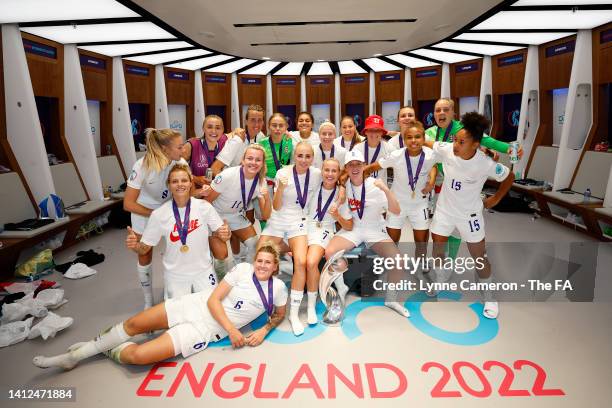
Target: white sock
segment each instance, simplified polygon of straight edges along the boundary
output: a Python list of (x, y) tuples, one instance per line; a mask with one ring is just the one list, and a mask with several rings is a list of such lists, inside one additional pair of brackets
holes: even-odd
[(116, 362), (120, 364), (124, 364), (120, 357), (121, 352), (128, 346), (129, 346), (136, 343), (128, 341), (129, 342), (125, 342), (110, 350), (105, 351), (103, 354), (104, 354), (111, 359)]
[(410, 314), (408, 310), (400, 303), (396, 301), (385, 301), (385, 306), (395, 311), (401, 315), (405, 317), (410, 317)]
[[(495, 301), (492, 290), (481, 290), (481, 294), (483, 299), (483, 302), (493, 302)], [(490, 284), (493, 282), (493, 278), (491, 274), (488, 279), (478, 277), (478, 281), (481, 283)]]
[(307, 292), (307, 306), (308, 304), (307, 311), (307, 321), (309, 325), (313, 325), (318, 323), (318, 318), (316, 312), (316, 305), (318, 292)]
[(290, 295), (290, 309), (289, 320), (291, 324), (294, 335), (298, 336), (304, 333), (304, 329), (303, 325), (299, 319), (299, 309), (303, 296), (303, 291), (295, 290), (292, 289)]
[(227, 272), (227, 258), (225, 259), (220, 260), (215, 258), (213, 258), (213, 267), (219, 281), (223, 279), (223, 278)]
[[(256, 235), (244, 241), (244, 245), (246, 246), (246, 252), (244, 262), (251, 263), (252, 263), (255, 257), (257, 244), (258, 240)], [(242, 249), (241, 252), (242, 254)]]
[(340, 275), (334, 282), (335, 285), (339, 295), (344, 304), (345, 302), (345, 297), (349, 290), (349, 287), (345, 284), (344, 279), (342, 274), (340, 274)]
[(51, 357), (38, 356), (34, 357), (33, 362), (36, 366), (43, 368), (54, 367), (61, 367), (67, 370), (71, 369), (78, 364), (81, 360), (112, 349), (125, 342), (131, 337), (126, 333), (122, 322), (121, 322), (101, 333), (94, 339), (81, 345), (80, 347), (76, 348), (71, 347), (71, 351), (63, 354)]
[(152, 279), (152, 263), (142, 266), (144, 265), (137, 264), (137, 268), (139, 280), (143, 291), (145, 304), (144, 309), (147, 309), (153, 306), (154, 302), (153, 294)]

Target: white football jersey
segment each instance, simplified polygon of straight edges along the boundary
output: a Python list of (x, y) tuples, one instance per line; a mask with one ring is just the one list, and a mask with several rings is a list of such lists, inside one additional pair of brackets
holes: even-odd
[[(378, 228), (382, 225), (386, 225), (383, 215), (387, 210), (388, 206), (388, 201), (386, 196), (382, 190), (374, 185), (375, 178), (366, 178), (363, 184), (359, 186), (355, 186), (349, 181), (347, 184), (346, 191), (348, 206), (353, 219), (353, 228), (366, 227), (371, 227)], [(361, 203), (362, 185), (365, 185), (365, 202), (363, 214), (360, 219), (358, 213)]]
[[(210, 274), (212, 270), (208, 239), (210, 230), (215, 231), (222, 226), (223, 222), (210, 203), (196, 198), (191, 198), (190, 218), (186, 243), (190, 249), (186, 252), (179, 251), (182, 245), (174, 216), (171, 199), (152, 212), (141, 239), (144, 244), (155, 247), (163, 237), (166, 245), (162, 260), (166, 276), (175, 280), (187, 279), (203, 273)], [(185, 215), (185, 207), (179, 209), (179, 214), (183, 222)], [(213, 279), (209, 282), (214, 286), (216, 278), (213, 271)]]
[[(363, 154), (366, 159), (366, 165), (373, 163), (374, 161), (378, 161), (382, 159), (387, 157), (392, 151), (387, 142), (381, 139), (380, 145), (380, 149), (378, 155), (376, 156), (376, 160), (373, 160), (377, 148), (373, 148), (368, 146), (366, 141), (355, 146), (353, 150), (359, 151)], [(387, 172), (385, 168), (381, 170), (371, 174), (371, 177), (378, 178), (387, 183)], [(366, 157), (365, 150), (367, 146), (368, 152), (368, 156)]]
[(427, 200), (427, 196), (423, 195), (421, 191), (427, 183), (431, 169), (439, 160), (437, 155), (429, 148), (423, 146), (424, 160), (420, 173), (416, 174), (420, 156), (410, 157), (410, 159), (413, 176), (417, 178), (414, 198), (412, 198), (412, 190), (410, 186), (408, 170), (406, 159), (406, 148), (402, 148), (394, 151), (387, 157), (379, 160), (380, 166), (384, 168), (393, 168), (394, 179), (391, 189), (395, 194), (402, 207), (405, 206), (415, 205)]
[(127, 185), (132, 188), (140, 190), (137, 202), (147, 208), (151, 209), (155, 209), (172, 197), (167, 186), (167, 181), (168, 175), (173, 166), (178, 163), (189, 165), (182, 157), (179, 161), (173, 161), (165, 168), (159, 172), (148, 170), (143, 167), (143, 163), (144, 157), (140, 157), (134, 165), (127, 181)]
[[(313, 146), (314, 151), (314, 155), (313, 166), (319, 169), (322, 169), (322, 165), (324, 160), (332, 157), (332, 150), (326, 151), (321, 149), (321, 143)], [(344, 167), (344, 161), (345, 155), (347, 150), (340, 146), (333, 145), (333, 158), (335, 158), (339, 161), (341, 170)]]
[(501, 163), (497, 163), (479, 149), (471, 159), (464, 160), (454, 155), (452, 143), (435, 142), (433, 149), (436, 154), (440, 156), (444, 169), (445, 177), (440, 194), (437, 201), (436, 211), (441, 211), (448, 215), (459, 218), (469, 218), (474, 214), (480, 213), (483, 209), (483, 204), (480, 194), (484, 184), (489, 176), (501, 183), (508, 175), (510, 170)]
[[(240, 173), (241, 165), (224, 169), (220, 174), (218, 174), (211, 184), (211, 188), (220, 194), (212, 204), (216, 211), (223, 214), (237, 214), (243, 207), (247, 210), (252, 208), (252, 201), (256, 199), (259, 195), (259, 184), (257, 184), (254, 191), (250, 202), (245, 204), (242, 196), (240, 178)], [(249, 180), (245, 178), (245, 196), (247, 199), (254, 180), (254, 179)], [(265, 182), (265, 180), (260, 181)]]
[[(307, 190), (307, 201), (303, 209), (299, 203), (296, 186), (294, 179), (293, 170), (294, 166), (290, 165), (282, 168), (277, 173), (275, 179), (275, 192), (278, 188), (279, 182), (279, 176), (287, 177), (288, 183), (283, 192), (281, 211), (272, 210), (270, 222), (274, 221), (286, 225), (293, 225), (303, 218), (306, 218), (309, 208), (309, 202), (316, 198), (315, 195), (321, 183), (321, 171), (313, 166), (309, 168), (310, 175)], [(306, 173), (299, 175), (298, 176), (300, 190), (303, 194), (305, 186)]]

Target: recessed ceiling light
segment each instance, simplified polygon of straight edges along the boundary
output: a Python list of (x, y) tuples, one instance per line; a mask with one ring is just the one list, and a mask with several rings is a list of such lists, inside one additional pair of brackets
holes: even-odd
[(320, 59), (315, 60), (318, 62), (323, 62), (326, 60)]
[(436, 26), (432, 29), (435, 31), (436, 31), (450, 27), (450, 25), (448, 24), (444, 24)]
[(270, 57), (262, 57), (263, 60), (270, 60)]
[(208, 38), (214, 38), (216, 35), (214, 33), (206, 31), (200, 31), (198, 34), (202, 35)]
[(377, 53), (372, 56), (374, 57), (378, 57), (382, 55), (381, 53)]

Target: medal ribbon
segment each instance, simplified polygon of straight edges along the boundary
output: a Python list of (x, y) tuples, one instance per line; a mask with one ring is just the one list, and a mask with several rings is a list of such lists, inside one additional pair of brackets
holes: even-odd
[(293, 176), (295, 184), (295, 188), (296, 190), (299, 203), (302, 209), (304, 209), (307, 201), (308, 188), (309, 184), (309, 179), (310, 173), (308, 168), (307, 170), (305, 180), (304, 191), (302, 193), (296, 168), (294, 165), (293, 170)]
[(266, 299), (263, 289), (256, 276), (253, 272), (252, 278), (255, 286), (261, 299), (262, 303), (269, 317), (272, 315), (273, 307), (273, 280), (271, 276), (268, 280), (268, 298)]
[(243, 211), (245, 211), (252, 199), (254, 194), (255, 189), (259, 179), (259, 173), (255, 175), (248, 194), (248, 198), (246, 195), (246, 190), (245, 181), (244, 170), (241, 166), (240, 171), (241, 195), (243, 202)]
[(177, 232), (181, 241), (182, 245), (186, 245), (186, 241), (188, 233), (190, 214), (190, 204), (191, 202), (190, 198), (186, 205), (184, 222), (181, 222), (180, 216), (176, 202), (175, 202), (173, 198), (172, 202), (173, 212), (177, 228)]
[[(443, 140), (441, 141), (446, 142), (449, 140), (449, 139), (452, 128), (453, 123), (451, 120), (451, 122), (447, 128), (446, 128)], [(440, 127), (437, 127), (436, 134), (436, 141), (439, 141), (440, 131)]]
[(219, 152), (219, 147), (218, 143), (216, 144), (211, 157), (211, 153), (205, 140), (203, 137), (200, 141), (200, 142), (205, 153), (207, 159), (208, 167), (211, 167)]
[(416, 177), (413, 176), (412, 167), (410, 158), (407, 148), (405, 151), (405, 156), (407, 169), (409, 180), (409, 184), (412, 191), (414, 193), (418, 179), (424, 163), (425, 153), (424, 151), (421, 152), (418, 163), (416, 171)]
[(323, 183), (321, 183), (321, 187), (319, 191), (318, 198), (317, 213), (316, 217), (319, 222), (322, 222), (323, 219), (336, 193), (336, 186), (334, 186), (334, 189), (332, 193), (331, 193), (324, 206), (321, 210), (322, 201)]
[[(357, 212), (359, 219), (362, 219), (364, 213), (365, 205), (365, 179), (364, 179), (362, 184), (361, 199), (359, 208), (357, 208)], [(353, 199), (356, 201), (355, 196), (354, 188), (351, 182), (351, 187), (353, 194)]]
[[(326, 157), (321, 144), (319, 144), (320, 152), (321, 150), (322, 160), (325, 161), (326, 159)], [(335, 147), (332, 143), (332, 145), (330, 153), (330, 158), (333, 158), (334, 156)]]
[(269, 139), (269, 143), (271, 148), (271, 152), (273, 157), (274, 163), (277, 171), (281, 168), (281, 164), (278, 157), (281, 156), (282, 159), (283, 138), (281, 139), (279, 151), (279, 156), (277, 156), (274, 143), (271, 137)]

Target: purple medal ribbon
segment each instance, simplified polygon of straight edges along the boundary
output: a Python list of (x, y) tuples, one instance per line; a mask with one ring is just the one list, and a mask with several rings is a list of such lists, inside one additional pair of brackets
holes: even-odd
[(419, 160), (416, 171), (416, 177), (413, 176), (412, 167), (410, 158), (407, 148), (405, 151), (405, 157), (409, 180), (409, 184), (411, 189), (414, 195), (417, 182), (424, 163), (425, 153), (423, 150), (419, 156)]
[(258, 182), (259, 174), (256, 174), (254, 178), (247, 198), (246, 191), (244, 171), (242, 167), (240, 169), (240, 174), (241, 194), (243, 202), (243, 211), (245, 211), (252, 199), (254, 194), (255, 188)]
[[(352, 140), (351, 138), (351, 143), (349, 149), (347, 150), (351, 151), (353, 149), (355, 141), (355, 138), (353, 138)], [(341, 145), (344, 149), (345, 147), (345, 142), (343, 137), (341, 135)]]
[[(320, 152), (321, 150), (322, 160), (325, 161), (326, 159), (326, 157), (323, 148), (321, 144), (319, 144)], [(335, 147), (332, 143), (332, 145), (330, 153), (330, 158), (333, 158), (334, 156), (334, 149)]]
[(296, 190), (299, 203), (302, 209), (304, 209), (307, 201), (308, 188), (309, 184), (309, 175), (310, 177), (309, 169), (307, 169), (305, 180), (305, 184), (303, 193), (302, 193), (296, 168), (294, 165), (293, 170), (293, 174), (295, 185)]
[(173, 198), (172, 203), (173, 212), (180, 240), (183, 246), (184, 244), (185, 246), (188, 233), (189, 224), (190, 216), (190, 205), (191, 201), (189, 200), (186, 205), (184, 222), (181, 222), (180, 216), (176, 202), (175, 202)]
[[(357, 212), (359, 219), (362, 219), (364, 213), (365, 207), (365, 198), (366, 200), (365, 193), (365, 179), (364, 179), (362, 184), (361, 199), (359, 208), (357, 208)], [(353, 192), (353, 199), (356, 201), (355, 196), (354, 188), (351, 182), (351, 188)]]
[[(274, 142), (273, 142), (271, 137), (270, 136), (269, 141), (269, 142), (275, 166), (277, 171), (281, 168), (281, 164), (278, 157), (276, 153)], [(279, 152), (279, 156), (282, 156), (283, 141), (282, 137), (280, 144)]]
[(399, 147), (402, 148), (404, 147), (403, 135), (400, 132), (399, 137)]
[(208, 164), (208, 167), (211, 167), (219, 152), (219, 147), (218, 143), (216, 144), (214, 149), (212, 152), (212, 158), (211, 156), (211, 152), (204, 138), (200, 139), (201, 144), (206, 156)]
[[(446, 143), (449, 139), (452, 128), (453, 123), (451, 120), (451, 122), (447, 128), (446, 128), (444, 136), (442, 141)], [(439, 138), (440, 131), (440, 127), (438, 125), (436, 132), (436, 141), (440, 141)]]
[(260, 297), (265, 310), (269, 317), (272, 316), (273, 308), (273, 279), (271, 276), (268, 281), (268, 298), (266, 299), (263, 289), (256, 276), (254, 272), (252, 277), (254, 284), (257, 289), (258, 293)]
[[(381, 147), (382, 143), (379, 143), (375, 151), (371, 163), (369, 160), (369, 147), (366, 140), (366, 142), (364, 142), (364, 152), (366, 164), (371, 164), (375, 162), (380, 152)], [(378, 172), (373, 172), (371, 176), (375, 178), (378, 176)]]
[(336, 193), (336, 186), (334, 186), (334, 190), (333, 191), (330, 195), (323, 208), (324, 209), (321, 209), (322, 201), (323, 183), (321, 183), (321, 187), (319, 191), (318, 198), (317, 212), (316, 219), (321, 223)]

